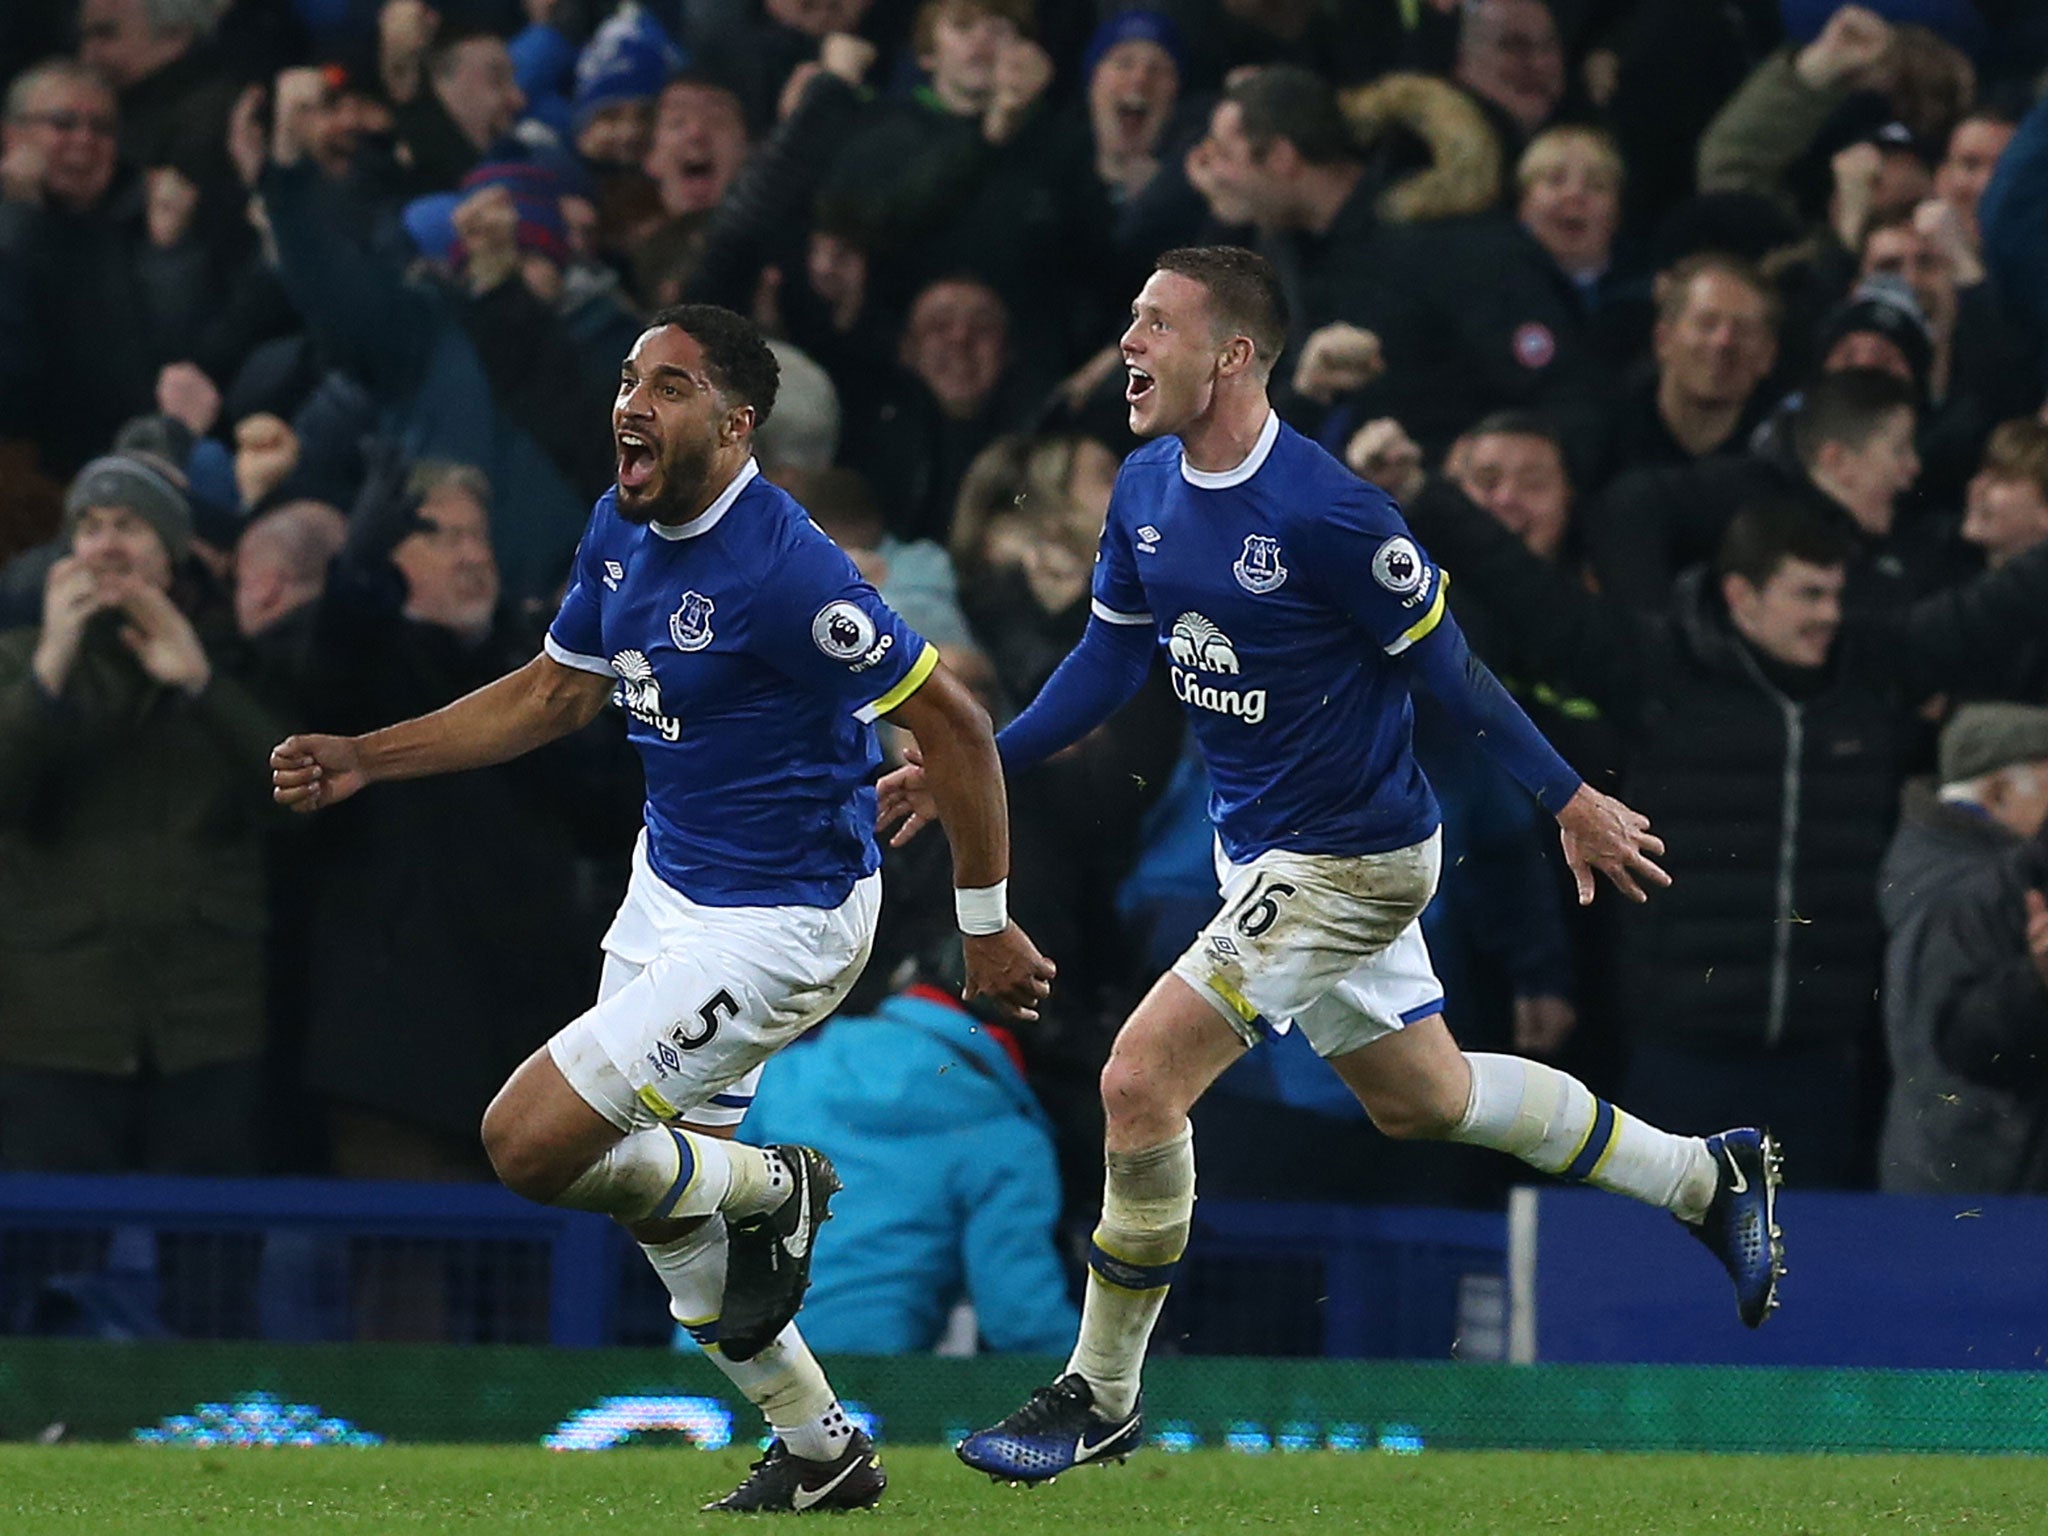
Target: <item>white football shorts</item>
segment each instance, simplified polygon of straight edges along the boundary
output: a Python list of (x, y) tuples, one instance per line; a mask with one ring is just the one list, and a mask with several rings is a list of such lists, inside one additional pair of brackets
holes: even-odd
[(1441, 831), (1421, 843), (1379, 854), (1344, 856), (1269, 851), (1242, 865), (1215, 854), (1224, 905), (1171, 970), (1206, 998), (1248, 1045), (1297, 1025), (1318, 1054), (1326, 1058), (1346, 1054), (1444, 1009), (1444, 991), (1433, 970), (1419, 920), (1436, 888), (1441, 862)]
[(870, 956), (880, 898), (880, 874), (862, 879), (839, 908), (700, 906), (661, 880), (647, 863), (644, 831), (634, 854), (629, 890), (603, 941), (605, 959), (598, 1002), (549, 1040), (550, 1056), (575, 1090), (622, 1133), (667, 1121), (710, 1127), (737, 1126), (751, 1104), (763, 1062), (840, 1005)]

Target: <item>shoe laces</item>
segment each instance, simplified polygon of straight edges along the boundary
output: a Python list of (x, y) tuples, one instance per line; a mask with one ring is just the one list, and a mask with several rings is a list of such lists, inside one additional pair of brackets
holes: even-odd
[(1057, 1382), (1034, 1390), (1029, 1400), (1006, 1421), (1004, 1427), (1012, 1433), (1035, 1433), (1059, 1427), (1061, 1418), (1067, 1413), (1082, 1406), (1080, 1390), (1063, 1382)]

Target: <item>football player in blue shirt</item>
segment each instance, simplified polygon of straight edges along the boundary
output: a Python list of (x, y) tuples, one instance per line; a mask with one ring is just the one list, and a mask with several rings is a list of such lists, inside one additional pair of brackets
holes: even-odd
[[(1419, 921), (1439, 877), (1439, 809), (1411, 751), (1411, 689), (1422, 686), (1556, 818), (1582, 903), (1602, 870), (1631, 899), (1667, 882), (1646, 818), (1580, 781), (1467, 647), (1445, 603), (1448, 578), (1411, 536), (1394, 502), (1277, 419), (1266, 385), (1287, 333), (1283, 300), (1270, 264), (1247, 250), (1213, 247), (1167, 252), (1140, 293), (1122, 341), (1131, 429), (1147, 442), (1122, 466), (1099, 551), (1089, 629), (1037, 698), (998, 738), (1006, 768), (1021, 770), (1087, 734), (1134, 692), (1161, 653), (1212, 777), (1223, 909), (1124, 1023), (1102, 1077), (1107, 1143), (1104, 1207), (1092, 1246), (1081, 1334), (1066, 1373), (1008, 1418), (960, 1444), (962, 1460), (1003, 1480), (1037, 1482), (1083, 1462), (1128, 1456), (1141, 1442), (1141, 1359), (1189, 1230), (1195, 1184), (1189, 1109), (1221, 1072), (1265, 1036), (1298, 1026), (1387, 1134), (1494, 1146), (1556, 1176), (1593, 1183), (1669, 1209), (1706, 1241), (1734, 1278), (1741, 1317), (1755, 1327), (1776, 1303), (1778, 1153), (1768, 1137), (1748, 1128), (1705, 1139), (1672, 1136), (1618, 1111), (1564, 1072), (1514, 1056), (1461, 1052), (1447, 1028)], [(928, 772), (914, 761), (881, 782), (881, 812), (900, 843), (936, 812)]]
[(777, 361), (750, 321), (715, 306), (683, 306), (656, 314), (624, 362), (613, 417), (618, 483), (597, 501), (542, 654), (516, 672), (432, 714), (357, 737), (295, 735), (272, 753), (275, 798), (301, 812), (337, 804), (371, 784), (501, 763), (586, 725), (616, 699), (646, 771), (645, 822), (626, 899), (607, 935), (599, 1001), (517, 1069), (486, 1112), (482, 1139), (502, 1181), (530, 1200), (611, 1214), (635, 1233), (671, 1294), (674, 1315), (766, 1417), (776, 1436), (767, 1456), (717, 1509), (831, 1509), (873, 1505), (885, 1482), (869, 1438), (849, 1422), (792, 1321), (807, 1280), (812, 1236), (838, 1183), (828, 1161), (810, 1147), (750, 1148), (731, 1139), (767, 1057), (837, 1007), (868, 959), (879, 896), (873, 721), (884, 714), (916, 733), (935, 805), (952, 843), (969, 997), (986, 996), (1011, 1017), (1033, 1018), (1054, 971), (1006, 914), (1007, 823), (1001, 770), (988, 720), (970, 695), (788, 495), (759, 476), (750, 443), (777, 395)]

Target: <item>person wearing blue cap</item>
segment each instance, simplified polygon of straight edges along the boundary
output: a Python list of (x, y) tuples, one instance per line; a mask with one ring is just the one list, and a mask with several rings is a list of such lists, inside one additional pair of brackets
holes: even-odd
[(1102, 23), (1091, 38), (1082, 62), (1097, 172), (1114, 199), (1127, 199), (1140, 193), (1158, 171), (1160, 142), (1173, 116), (1186, 70), (1186, 59), (1178, 28), (1168, 16), (1156, 11), (1138, 9), (1119, 12)]
[(575, 149), (584, 160), (597, 168), (636, 167), (648, 149), (653, 128), (655, 103), (667, 79), (687, 64), (687, 56), (675, 46), (659, 23), (636, 3), (625, 4), (595, 32), (577, 60), (570, 117)]

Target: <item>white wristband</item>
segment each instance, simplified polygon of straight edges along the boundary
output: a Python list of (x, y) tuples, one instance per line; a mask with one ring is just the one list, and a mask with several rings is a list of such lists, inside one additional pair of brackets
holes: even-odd
[(991, 886), (979, 888), (955, 888), (957, 926), (961, 932), (968, 935), (984, 936), (1003, 932), (1008, 925), (1007, 902), (1007, 878)]

